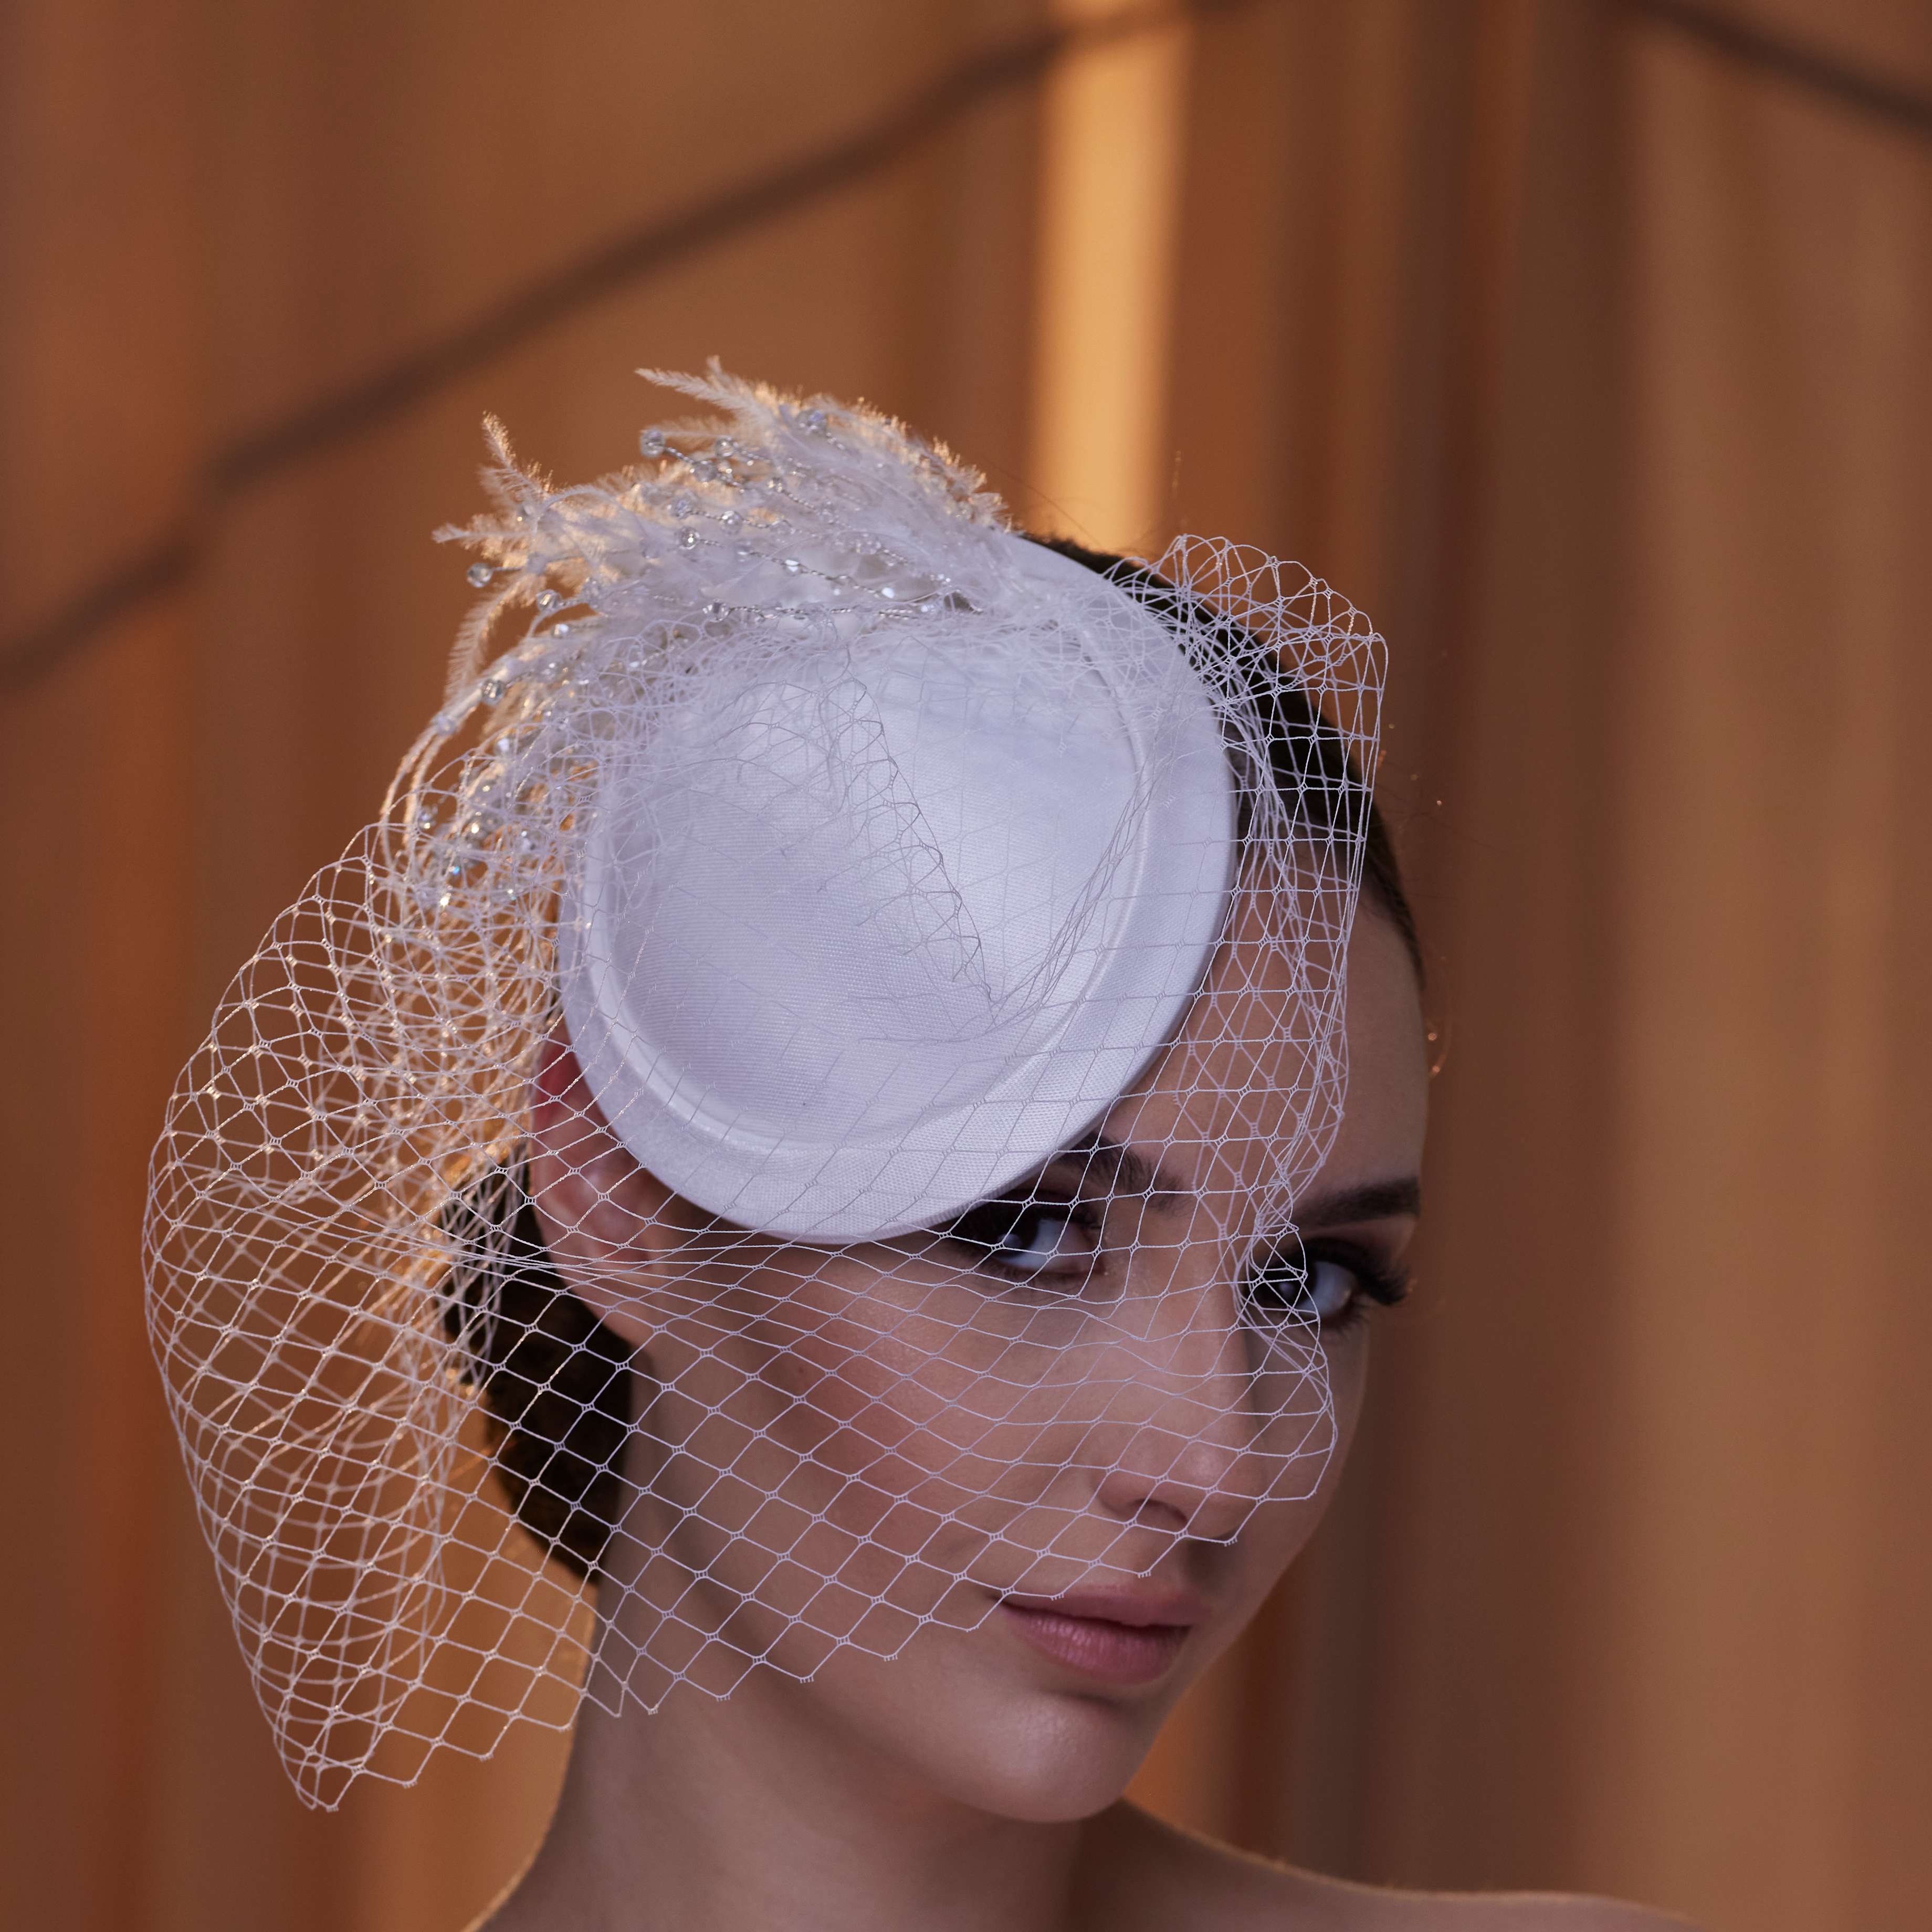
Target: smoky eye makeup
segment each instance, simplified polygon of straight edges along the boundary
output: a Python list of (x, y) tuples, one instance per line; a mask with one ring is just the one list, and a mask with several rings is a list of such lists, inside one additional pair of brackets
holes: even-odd
[(1343, 1332), (1364, 1321), (1371, 1307), (1393, 1308), (1406, 1298), (1410, 1289), (1409, 1272), (1359, 1243), (1330, 1236), (1304, 1240), (1292, 1237), (1273, 1244), (1247, 1272), (1242, 1289), (1243, 1319), (1257, 1329), (1275, 1328), (1289, 1322), (1317, 1324), (1327, 1334)]
[(943, 1239), (968, 1252), (975, 1266), (1005, 1281), (1073, 1286), (1087, 1280), (1100, 1258), (1105, 1203), (1060, 1193), (1043, 1181), (1033, 1187), (975, 1204), (939, 1232)]

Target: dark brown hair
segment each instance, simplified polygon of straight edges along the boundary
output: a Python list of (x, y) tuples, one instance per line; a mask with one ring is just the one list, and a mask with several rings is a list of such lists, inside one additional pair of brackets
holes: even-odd
[(1116, 583), (1174, 628), (1212, 638), (1223, 664), (1238, 669), (1266, 737), (1276, 787), (1291, 806), (1292, 821), (1313, 836), (1345, 842), (1359, 835), (1364, 847), (1363, 891), (1396, 928), (1420, 981), (1426, 976), (1418, 929), (1385, 820), (1346, 753), (1339, 732), (1299, 694), (1257, 674), (1264, 657), (1253, 640), (1220, 620), (1204, 603), (1138, 562), (1062, 539), (1035, 539)]

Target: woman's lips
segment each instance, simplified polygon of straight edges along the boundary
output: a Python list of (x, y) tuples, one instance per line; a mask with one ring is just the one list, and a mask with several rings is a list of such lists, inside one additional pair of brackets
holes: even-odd
[(1192, 1598), (1122, 1593), (1076, 1593), (1056, 1598), (1002, 1598), (1000, 1610), (1016, 1634), (1044, 1655), (1091, 1678), (1127, 1688), (1153, 1682), (1167, 1672), (1204, 1610)]

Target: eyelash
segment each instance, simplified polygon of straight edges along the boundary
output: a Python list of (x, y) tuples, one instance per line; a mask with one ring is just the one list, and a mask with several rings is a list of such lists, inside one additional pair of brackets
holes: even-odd
[(1000, 1261), (1000, 1250), (1020, 1246), (1015, 1239), (1031, 1222), (1036, 1238), (1040, 1223), (1051, 1220), (1083, 1233), (1089, 1240), (1091, 1260), (1100, 1261), (1102, 1216), (1099, 1204), (1031, 1194), (1025, 1197), (1002, 1198), (980, 1204), (958, 1217), (944, 1230), (946, 1238), (974, 1251), (976, 1265), (1010, 1282), (1024, 1286), (1070, 1279), (1068, 1276), (1051, 1274), (1045, 1268), (1028, 1269)]
[[(1338, 1314), (1319, 1318), (1322, 1330), (1330, 1335), (1348, 1331), (1366, 1320), (1370, 1305), (1387, 1309), (1400, 1304), (1409, 1293), (1410, 1280), (1407, 1270), (1383, 1263), (1367, 1250), (1351, 1242), (1319, 1239), (1281, 1250), (1251, 1274), (1244, 1291), (1244, 1309), (1254, 1309), (1260, 1288), (1276, 1270), (1282, 1270), (1298, 1283), (1298, 1300), (1306, 1301), (1316, 1270), (1324, 1264), (1339, 1268), (1352, 1277), (1355, 1286), (1346, 1306)], [(1285, 1306), (1270, 1320), (1256, 1321), (1255, 1326), (1279, 1326), (1294, 1310)]]
[[(1345, 1308), (1319, 1321), (1326, 1334), (1344, 1333), (1366, 1319), (1369, 1306), (1394, 1307), (1407, 1298), (1410, 1284), (1407, 1271), (1383, 1263), (1367, 1250), (1352, 1243), (1319, 1240), (1279, 1250), (1247, 1278), (1241, 1297), (1244, 1313), (1257, 1328), (1279, 1327), (1294, 1312), (1288, 1304), (1256, 1318), (1260, 1294), (1276, 1271), (1284, 1271), (1298, 1282), (1297, 1301), (1306, 1301), (1315, 1270), (1324, 1265), (1342, 1268), (1355, 1284)], [(1094, 1263), (1101, 1259), (1102, 1216), (1096, 1204), (1033, 1196), (988, 1202), (968, 1210), (946, 1230), (947, 1238), (975, 1251), (975, 1265), (1016, 1285), (1038, 1286), (1072, 1278), (1040, 1268), (1017, 1268), (998, 1258), (1000, 1248), (1018, 1246), (1015, 1239), (1031, 1222), (1035, 1239), (1041, 1222), (1052, 1219), (1087, 1236)]]

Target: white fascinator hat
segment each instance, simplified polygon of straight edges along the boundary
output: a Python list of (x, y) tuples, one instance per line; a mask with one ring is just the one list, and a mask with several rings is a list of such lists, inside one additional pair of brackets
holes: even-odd
[[(1224, 1247), (1276, 1238), (1340, 1118), (1344, 955), (1360, 875), (1381, 644), (1358, 612), (1306, 573), (1218, 541), (1180, 539), (1154, 566), (1087, 562), (1021, 536), (975, 473), (878, 413), (738, 382), (657, 376), (713, 413), (645, 431), (639, 463), (588, 484), (559, 488), (516, 461), (493, 424), (490, 512), (440, 536), (471, 546), (479, 602), (458, 637), (444, 705), (406, 754), (376, 818), (278, 920), (232, 983), (176, 1089), (154, 1156), (146, 1234), (149, 1324), (202, 1518), (259, 1695), (302, 1795), (330, 1804), (361, 1774), (410, 1780), (435, 1750), (486, 1752), (513, 1719), (566, 1724), (585, 1694), (615, 1707), (766, 1665), (806, 1676), (844, 1645), (886, 1657), (953, 1606), (968, 1573), (1041, 1560), (1060, 1508), (1008, 1494), (1064, 1460), (1094, 1360), (1124, 1388), (1168, 1328), (1128, 1306), (1063, 1306), (1045, 1326), (989, 1275), (1004, 1238), (962, 1244), (962, 1216), (1014, 1199), (1153, 1076), (1212, 1000), (1239, 1017), (1239, 1052), (1183, 1063), (1216, 1171), (1250, 1175)], [(604, 1326), (550, 1252), (528, 1185), (539, 1081), (567, 1044), (600, 1122), (676, 1208), (673, 1258), (652, 1264), (652, 1340), (641, 1354)], [(768, 1360), (830, 1321), (864, 1328), (837, 1258), (881, 1243), (874, 1265), (895, 1286), (889, 1379), (943, 1416), (946, 1455), (912, 1488), (887, 1444), (859, 1436), (821, 1456), (833, 1418)], [(1265, 1494), (1306, 1494), (1334, 1440), (1318, 1328), (1277, 1295), (1240, 1406), (1268, 1442)], [(602, 1578), (593, 1635), (577, 1591)], [(484, 1484), (492, 1442), (509, 1507)], [(734, 1516), (747, 1484), (770, 1506)]]
[[(850, 1242), (937, 1226), (1044, 1162), (1129, 1087), (1200, 986), (1228, 906), (1237, 805), (1230, 755), (1207, 688), (1157, 620), (1118, 587), (1060, 555), (1004, 532), (964, 529), (955, 554), (861, 573), (860, 556), (813, 544), (811, 569), (782, 574), (799, 533), (754, 526), (752, 562), (775, 569), (758, 652), (655, 712), (650, 727), (610, 751), (560, 930), (560, 989), (570, 1040), (606, 1120), (640, 1162), (675, 1192), (729, 1221), (806, 1240)], [(752, 590), (735, 571), (710, 604)]]

